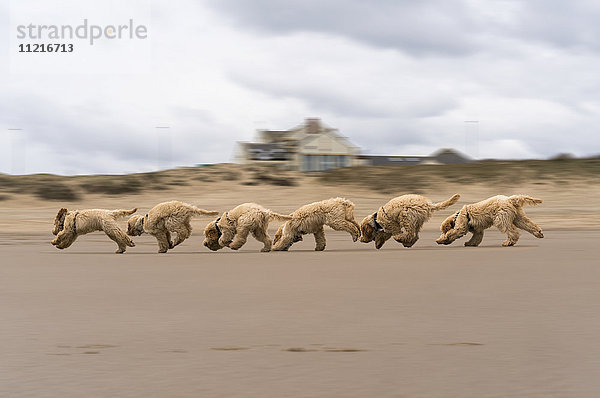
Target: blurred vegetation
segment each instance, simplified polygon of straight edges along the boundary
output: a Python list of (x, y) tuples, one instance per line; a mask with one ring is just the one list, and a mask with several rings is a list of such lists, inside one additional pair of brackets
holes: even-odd
[(69, 186), (65, 184), (61, 183), (55, 183), (51, 184), (40, 185), (36, 188), (33, 193), (39, 198), (45, 200), (68, 201), (75, 201), (80, 199), (80, 195)]
[(285, 186), (289, 187), (298, 185), (298, 177), (299, 173), (281, 169), (273, 166), (263, 165), (253, 165), (249, 166), (241, 166), (246, 173), (249, 180), (243, 181), (242, 184), (251, 186), (264, 184), (266, 185), (281, 186)]
[(64, 183), (65, 177), (45, 174), (37, 175), (13, 176), (4, 175), (0, 175), (0, 192), (18, 194), (30, 194), (44, 200), (59, 200), (74, 201), (79, 199), (78, 193), (70, 186)]
[(585, 181), (600, 183), (600, 159), (574, 159), (566, 157), (562, 157), (551, 160), (501, 161), (484, 161), (451, 165), (413, 165), (391, 166), (366, 166), (336, 169), (323, 173), (319, 177), (321, 182), (332, 185), (343, 184), (358, 185), (385, 193), (401, 191), (420, 193), (433, 188), (442, 183), (498, 185), (514, 185), (530, 183), (535, 184), (566, 184)]
[(134, 175), (118, 176), (110, 176), (101, 175), (97, 176), (86, 176), (80, 184), (79, 182), (79, 187), (87, 193), (96, 194), (116, 195), (123, 194), (134, 194), (139, 192), (142, 188), (143, 184), (140, 178), (138, 178)]
[(262, 172), (256, 172), (253, 176), (253, 182), (256, 183), (252, 185), (257, 185), (262, 183), (277, 186), (296, 186), (297, 184), (295, 180), (291, 175), (283, 176), (276, 174), (275, 175), (267, 173)]
[[(569, 156), (560, 156), (550, 160), (510, 161), (483, 161), (452, 165), (370, 166), (343, 168), (310, 175), (316, 177), (318, 182), (328, 185), (349, 185), (369, 189), (386, 194), (402, 192), (424, 193), (448, 183), (490, 185), (548, 184), (555, 185), (561, 189), (568, 184), (577, 183), (595, 184), (600, 183), (600, 158), (586, 159), (575, 159)], [(64, 201), (77, 201), (88, 195), (134, 195), (149, 191), (160, 191), (178, 189), (185, 186), (201, 186), (228, 181), (232, 187), (265, 185), (281, 187), (295, 187), (309, 175), (265, 165), (240, 165), (222, 164), (208, 167), (183, 168), (158, 172), (123, 175), (96, 175), (67, 177), (47, 174), (18, 176), (0, 175), (0, 201), (11, 199), (16, 195), (31, 195), (43, 200)]]

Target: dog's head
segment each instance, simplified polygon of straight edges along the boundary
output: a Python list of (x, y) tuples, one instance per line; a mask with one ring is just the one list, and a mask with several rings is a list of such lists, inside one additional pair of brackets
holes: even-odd
[(375, 222), (375, 213), (364, 218), (361, 223), (360, 228), (361, 235), (359, 240), (364, 243), (368, 243), (375, 240), (375, 245), (376, 249), (380, 249), (390, 236), (390, 234), (388, 234), (380, 227), (378, 228)]
[(209, 223), (206, 227), (204, 231), (205, 238), (203, 242), (203, 245), (213, 251), (216, 251), (222, 248), (219, 242), (220, 234), (217, 228), (217, 220), (216, 220)]
[(54, 235), (58, 235), (57, 234), (64, 229), (64, 224), (65, 218), (68, 212), (66, 208), (61, 208), (58, 212), (55, 218), (54, 223), (54, 227), (52, 231), (53, 236)]
[(374, 219), (374, 215), (372, 214), (365, 217), (362, 221), (360, 227), (361, 236), (360, 237), (360, 241), (364, 243), (368, 243), (375, 240), (376, 230)]
[(455, 228), (456, 220), (460, 213), (461, 212), (457, 212), (447, 217), (442, 223), (440, 227), (441, 233), (440, 237), (436, 241), (435, 243), (448, 245), (453, 242), (449, 238), (447, 234)]
[(73, 228), (74, 226), (74, 216), (69, 214), (66, 208), (61, 208), (58, 212), (55, 218), (54, 223), (54, 227), (52, 233), (57, 236), (50, 243), (59, 249), (64, 249), (70, 246), (75, 240), (77, 236), (74, 232)]
[(128, 223), (127, 234), (130, 236), (138, 236), (142, 235), (144, 231), (143, 228), (144, 216), (139, 215), (135, 215), (130, 218), (129, 217)]

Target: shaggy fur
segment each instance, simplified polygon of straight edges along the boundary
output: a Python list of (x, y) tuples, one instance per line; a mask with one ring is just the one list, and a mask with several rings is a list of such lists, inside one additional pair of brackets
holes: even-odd
[(426, 197), (419, 195), (410, 194), (400, 196), (391, 200), (374, 213), (364, 218), (360, 226), (361, 234), (361, 242), (367, 243), (375, 240), (375, 248), (380, 249), (387, 240), (393, 236), (396, 241), (403, 244), (404, 247), (410, 247), (414, 245), (419, 238), (419, 232), (425, 222), (430, 219), (434, 211), (445, 209), (458, 201), (460, 195), (456, 194), (446, 201), (437, 203), (433, 203)]
[(204, 232), (205, 238), (203, 244), (211, 250), (215, 251), (227, 246), (233, 250), (237, 250), (245, 244), (250, 232), (259, 241), (264, 244), (261, 252), (270, 252), (272, 243), (267, 231), (270, 220), (286, 221), (291, 219), (291, 216), (281, 215), (254, 203), (244, 203), (225, 213), (216, 220), (207, 225)]
[[(189, 204), (178, 201), (171, 201), (158, 204), (153, 208), (144, 216), (135, 215), (128, 220), (128, 235), (133, 236), (138, 236), (145, 232), (154, 236), (157, 240), (159, 247), (159, 253), (165, 253), (181, 243), (191, 235), (192, 229), (190, 222), (191, 218), (196, 215), (217, 215), (219, 212), (205, 210)], [(177, 233), (177, 238), (173, 243), (171, 240), (171, 233)]]
[(93, 209), (69, 211), (65, 208), (61, 208), (56, 215), (54, 222), (54, 227), (52, 233), (57, 237), (50, 242), (59, 249), (64, 249), (72, 245), (79, 235), (83, 235), (95, 231), (104, 231), (109, 238), (118, 244), (118, 248), (116, 253), (124, 253), (127, 246), (134, 247), (135, 245), (119, 226), (116, 221), (119, 218), (127, 216), (137, 212), (136, 208), (129, 210), (115, 210)]
[(469, 232), (473, 234), (470, 240), (465, 242), (464, 246), (478, 246), (482, 241), (485, 229), (495, 225), (503, 233), (507, 233), (507, 240), (503, 242), (501, 246), (514, 246), (521, 235), (517, 228), (525, 230), (538, 238), (544, 238), (541, 228), (528, 218), (522, 208), (524, 204), (533, 205), (541, 204), (543, 200), (524, 195), (515, 195), (508, 197), (501, 194), (476, 203), (463, 206), (461, 210), (445, 219), (441, 225), (441, 236), (435, 241), (439, 244), (449, 244)]
[(355, 206), (351, 201), (341, 198), (332, 198), (325, 200), (305, 205), (301, 207), (291, 214), (292, 218), (282, 225), (275, 234), (272, 251), (287, 251), (293, 243), (303, 240), (302, 235), (307, 234), (314, 234), (316, 244), (315, 251), (321, 251), (325, 249), (326, 243), (324, 229), (324, 224), (335, 230), (349, 232), (355, 242), (360, 235), (360, 231), (359, 226), (354, 218), (353, 211)]

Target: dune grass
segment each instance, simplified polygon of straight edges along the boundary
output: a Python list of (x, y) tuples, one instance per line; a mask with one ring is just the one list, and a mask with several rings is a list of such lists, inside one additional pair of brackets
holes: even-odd
[[(600, 158), (515, 161), (486, 161), (452, 165), (376, 166), (366, 166), (342, 168), (311, 175), (315, 176), (318, 183), (326, 185), (345, 185), (358, 186), (382, 193), (388, 193), (401, 191), (420, 193), (433, 190), (448, 183), (493, 185), (548, 184), (563, 186), (577, 182), (600, 184)], [(243, 165), (221, 164), (208, 167), (195, 167), (125, 175), (110, 175), (62, 176), (47, 174), (16, 176), (0, 174), (0, 201), (12, 199), (21, 195), (31, 195), (44, 200), (61, 201), (77, 201), (89, 194), (96, 194), (113, 196), (134, 195), (153, 190), (169, 190), (188, 185), (201, 186), (226, 181), (239, 186), (264, 185), (290, 187), (301, 185), (306, 175), (300, 172), (288, 171), (266, 165)]]
[(382, 192), (404, 191), (419, 192), (433, 189), (444, 183), (499, 185), (538, 184), (552, 184), (561, 185), (577, 182), (587, 182), (596, 184), (600, 182), (600, 159), (575, 159), (508, 161), (487, 161), (450, 165), (377, 166), (366, 166), (335, 169), (321, 174), (319, 179), (322, 183), (332, 185), (345, 184), (358, 185)]

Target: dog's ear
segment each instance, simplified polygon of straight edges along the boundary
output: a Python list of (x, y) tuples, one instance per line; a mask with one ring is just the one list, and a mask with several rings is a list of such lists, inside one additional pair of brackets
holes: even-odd
[(274, 244), (280, 240), (282, 236), (283, 226), (284, 225), (281, 225), (276, 232), (274, 237), (273, 240), (273, 244)]
[(446, 233), (454, 228), (455, 224), (455, 218), (454, 218), (456, 214), (453, 214), (445, 219), (442, 223), (440, 227), (441, 232), (445, 234)]
[(138, 236), (142, 235), (143, 231), (142, 221), (143, 217), (138, 215), (133, 215), (135, 216), (130, 217), (127, 223), (128, 225), (127, 231), (127, 235), (132, 236)]
[(373, 240), (375, 228), (372, 216), (367, 216), (362, 222), (360, 226), (360, 233), (361, 231), (360, 241), (364, 243), (367, 243)]
[(216, 221), (212, 221), (205, 227), (204, 234), (207, 240), (212, 241), (217, 241), (219, 237), (215, 225), (216, 225)]
[(373, 239), (375, 241), (375, 245), (376, 249), (380, 249), (386, 241), (387, 240), (385, 236), (385, 234), (380, 231), (375, 233)]
[(52, 230), (53, 235), (57, 235), (63, 228), (64, 230), (64, 220), (68, 211), (66, 208), (61, 208), (58, 212), (55, 218), (53, 232)]
[(68, 211), (66, 208), (61, 208), (58, 212), (56, 218), (59, 219), (64, 219), (65, 216)]
[(127, 222), (127, 235), (131, 236), (135, 236), (133, 234), (135, 223), (136, 221), (135, 216), (133, 216), (129, 218)]

